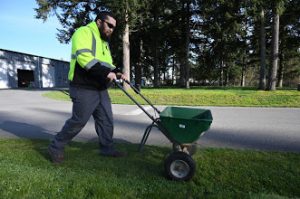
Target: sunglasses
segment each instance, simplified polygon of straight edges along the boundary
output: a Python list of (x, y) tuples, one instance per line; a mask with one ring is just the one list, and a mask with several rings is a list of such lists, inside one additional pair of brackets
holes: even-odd
[(110, 29), (115, 29), (115, 26), (114, 25), (110, 23), (105, 20), (101, 20), (104, 22), (105, 22)]

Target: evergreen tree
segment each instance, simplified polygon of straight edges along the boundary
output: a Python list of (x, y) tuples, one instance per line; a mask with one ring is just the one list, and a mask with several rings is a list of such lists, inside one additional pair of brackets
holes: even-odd
[[(123, 58), (122, 62), (118, 61), (118, 66), (123, 65), (123, 72), (128, 75), (128, 79), (130, 79), (130, 57), (129, 30), (130, 24), (134, 24), (137, 17), (136, 15), (136, 9), (139, 9), (141, 4), (137, 4), (137, 0), (133, 0), (121, 1), (122, 0), (114, 1), (98, 0), (82, 1), (72, 0), (68, 1), (46, 0), (36, 0), (38, 7), (36, 10), (36, 18), (41, 19), (45, 21), (48, 17), (53, 15), (57, 17), (64, 29), (59, 29), (57, 36), (58, 40), (63, 43), (68, 43), (76, 29), (83, 25), (85, 25), (89, 22), (92, 21), (100, 10), (111, 10), (115, 15), (119, 24), (117, 32), (122, 34), (123, 52)], [(120, 53), (113, 52), (113, 56), (120, 55)], [(120, 52), (120, 49), (115, 51)]]
[(271, 61), (272, 65), (269, 70), (269, 77), (267, 90), (276, 90), (276, 82), (278, 66), (279, 56), (279, 20), (280, 16), (283, 11), (284, 7), (284, 0), (277, 0), (273, 2), (273, 6), (272, 11), (273, 16), (272, 21), (273, 19), (272, 28), (272, 38), (271, 57)]
[(216, 1), (199, 1), (200, 9), (200, 20), (201, 26), (199, 26), (201, 29), (201, 37), (205, 40), (204, 48), (208, 50), (209, 54), (210, 54), (209, 59), (213, 59), (211, 67), (215, 67), (215, 70), (218, 70), (219, 74), (219, 85), (223, 86), (228, 84), (230, 76), (237, 66), (237, 63), (242, 63), (243, 57), (246, 52), (245, 47), (246, 28), (245, 17), (245, 13), (242, 7), (242, 3), (238, 1), (233, 1), (229, 2), (222, 0)]
[(299, 49), (300, 45), (300, 15), (300, 1), (294, 0), (290, 0), (285, 5), (285, 10), (282, 14), (280, 19), (281, 23), (280, 30), (280, 45), (279, 56), (280, 54), (279, 65), (277, 87), (282, 87), (285, 81), (287, 86), (291, 86), (290, 83), (294, 81), (294, 84), (299, 83), (300, 69), (300, 53)]
[[(257, 73), (256, 81), (260, 89), (264, 89), (266, 76), (269, 78), (268, 88), (273, 90), (276, 80), (279, 86), (295, 84), (294, 79), (299, 76), (300, 16), (300, 0), (278, 0), (274, 1), (268, 0), (239, 1), (235, 0), (228, 1), (222, 0), (151, 0), (147, 1), (129, 0), (122, 1), (96, 0), (83, 1), (71, 0), (67, 1), (47, 0), (37, 0), (36, 18), (46, 20), (50, 16), (57, 17), (62, 25), (62, 29), (58, 30), (57, 38), (61, 43), (69, 42), (72, 35), (77, 28), (93, 20), (99, 10), (108, 9), (115, 14), (117, 21), (117, 26), (111, 41), (111, 46), (115, 64), (123, 67), (124, 71), (138, 84), (142, 85), (142, 76), (152, 81), (154, 86), (158, 86), (175, 83), (179, 86), (189, 88), (191, 83), (200, 84), (239, 85), (244, 86), (250, 83), (249, 73)], [(268, 68), (270, 73), (266, 74)], [(280, 15), (280, 24), (278, 23)]]

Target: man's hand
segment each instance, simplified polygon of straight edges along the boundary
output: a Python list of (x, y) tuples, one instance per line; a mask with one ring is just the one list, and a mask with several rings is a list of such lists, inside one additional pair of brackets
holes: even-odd
[(116, 75), (118, 79), (127, 80), (128, 80), (127, 77), (127, 75), (122, 73), (118, 72)]
[(110, 81), (110, 82), (116, 79), (117, 79), (116, 74), (114, 72), (110, 72), (107, 76), (107, 77)]

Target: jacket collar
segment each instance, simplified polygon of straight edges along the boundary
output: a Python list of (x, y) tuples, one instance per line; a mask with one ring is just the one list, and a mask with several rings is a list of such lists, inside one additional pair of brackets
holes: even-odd
[(101, 38), (100, 35), (100, 34), (99, 30), (95, 21), (94, 21), (92, 22), (91, 22), (87, 25), (97, 37)]

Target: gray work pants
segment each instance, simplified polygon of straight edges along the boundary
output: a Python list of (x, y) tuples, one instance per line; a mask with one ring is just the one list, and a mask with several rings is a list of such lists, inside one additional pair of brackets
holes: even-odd
[(100, 147), (103, 152), (113, 150), (113, 117), (110, 98), (107, 90), (100, 91), (96, 90), (92, 90), (74, 87), (70, 86), (70, 96), (72, 100), (73, 104), (72, 111), (72, 117), (66, 121), (62, 129), (57, 134), (52, 141), (50, 145), (51, 148), (58, 153), (63, 153), (65, 145), (69, 143), (82, 129), (86, 124), (91, 116), (92, 115), (94, 119), (95, 123), (95, 129), (98, 135)]

